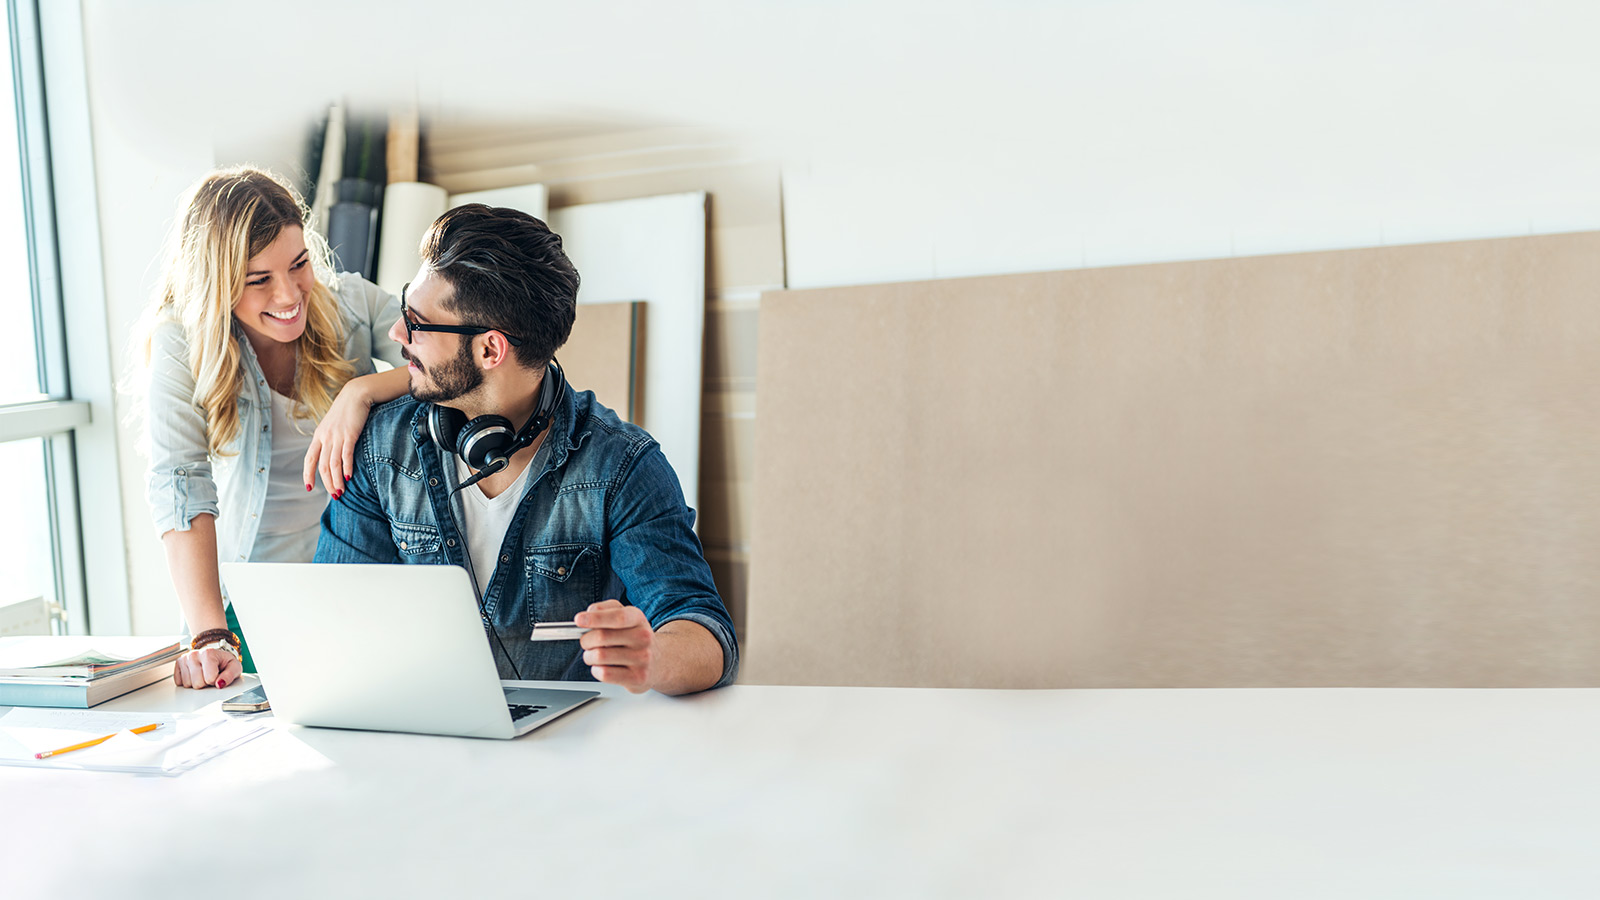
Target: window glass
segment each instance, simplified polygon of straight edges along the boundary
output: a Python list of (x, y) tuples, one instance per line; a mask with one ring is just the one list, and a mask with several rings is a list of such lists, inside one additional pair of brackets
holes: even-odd
[(36, 438), (0, 443), (0, 472), (6, 473), (7, 485), (5, 514), (0, 516), (0, 607), (41, 597), (55, 601), (56, 595), (50, 509), (48, 499), (44, 440)]
[(22, 201), (22, 171), (18, 148), (17, 108), (11, 44), (8, 31), (7, 40), (0, 41), (0, 112), (0, 324), (0, 404), (45, 400), (40, 384), (25, 212)]

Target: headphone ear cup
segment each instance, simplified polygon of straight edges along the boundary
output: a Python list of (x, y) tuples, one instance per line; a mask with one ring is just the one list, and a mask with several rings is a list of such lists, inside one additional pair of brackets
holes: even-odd
[(549, 418), (559, 397), (559, 392), (564, 380), (564, 374), (553, 358), (547, 366), (541, 389), (539, 409), (542, 418)]
[(437, 447), (454, 452), (457, 444), (457, 438), (467, 421), (465, 414), (456, 409), (433, 404), (428, 414), (427, 423), (430, 438)]
[(455, 451), (474, 471), (484, 469), (494, 458), (508, 456), (507, 451), (515, 441), (516, 433), (511, 421), (502, 416), (490, 414), (476, 417), (466, 422), (460, 430), (456, 439)]
[(556, 407), (560, 400), (565, 384), (564, 373), (553, 357), (548, 364), (541, 388), (539, 407), (526, 428), (528, 442), (548, 428), (553, 420)]

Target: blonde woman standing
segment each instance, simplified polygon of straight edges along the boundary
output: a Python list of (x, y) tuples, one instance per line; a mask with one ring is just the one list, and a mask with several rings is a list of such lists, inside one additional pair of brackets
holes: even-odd
[[(248, 167), (214, 171), (191, 189), (157, 296), (146, 319), (147, 432), (150, 461), (146, 493), (192, 642), (175, 667), (176, 683), (189, 687), (225, 686), (253, 667), (239, 625), (220, 585), (218, 560), (310, 562), (314, 553), (325, 503), (339, 496), (352, 465), (351, 452), (371, 406), (405, 394), (408, 373), (399, 347), (386, 334), (400, 315), (399, 300), (354, 274), (333, 274), (328, 245), (306, 222), (308, 211), (292, 188), (270, 173)], [(387, 360), (396, 369), (375, 374), (373, 359)]]

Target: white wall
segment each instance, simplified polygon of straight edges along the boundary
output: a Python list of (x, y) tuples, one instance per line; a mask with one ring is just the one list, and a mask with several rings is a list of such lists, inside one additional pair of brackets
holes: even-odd
[[(116, 335), (134, 318), (153, 284), (160, 239), (180, 187), (213, 164), (251, 160), (281, 167), (295, 161), (306, 127), (333, 96), (379, 105), (413, 95), (435, 125), (471, 118), (533, 123), (545, 112), (709, 124), (741, 130), (785, 159), (786, 252), (790, 287), (814, 286), (1600, 228), (1600, 117), (1596, 113), (1598, 11), (1584, 2), (1124, 2), (947, 2), (896, 0), (583, 4), (543, 2), (243, 3), (83, 0), (110, 320)], [(139, 462), (125, 459), (123, 473), (137, 631), (169, 631), (175, 608), (143, 506)]]
[(785, 172), (789, 282), (795, 287), (1336, 248), (1595, 228), (1600, 225), (1600, 127), (1593, 90), (1600, 64), (1590, 48), (1600, 19), (1592, 3), (1175, 3), (1010, 4), (1016, 15), (975, 14), (907, 29), (918, 39), (893, 51), (887, 64), (860, 59), (828, 81), (859, 80), (880, 105), (848, 104), (853, 127), (829, 131), (813, 142), (807, 158)]

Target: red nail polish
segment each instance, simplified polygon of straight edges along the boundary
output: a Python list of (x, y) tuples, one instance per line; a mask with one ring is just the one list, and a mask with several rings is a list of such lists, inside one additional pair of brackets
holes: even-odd
[(313, 486), (311, 484), (307, 484), (305, 489), (309, 492), (313, 490)]

